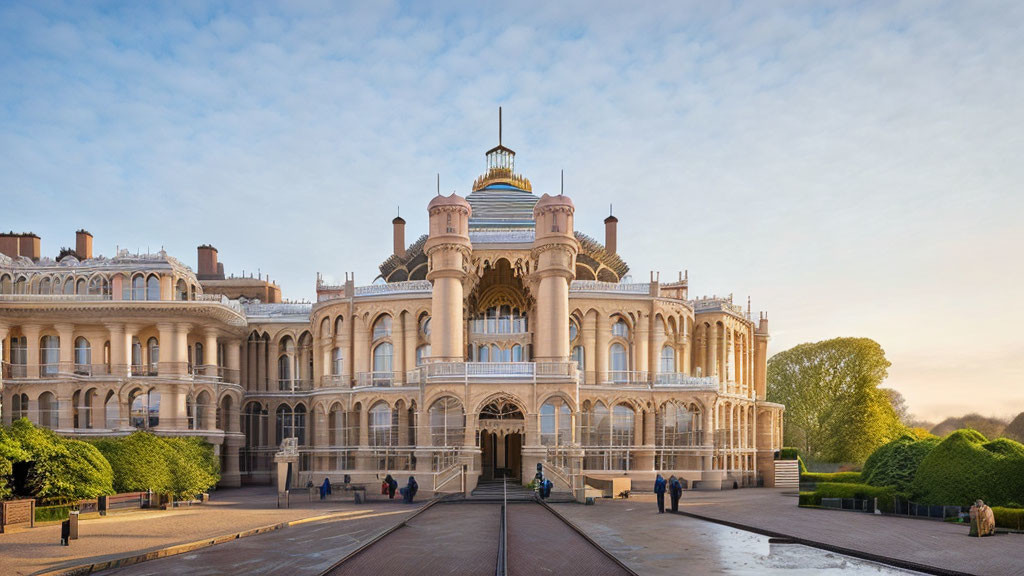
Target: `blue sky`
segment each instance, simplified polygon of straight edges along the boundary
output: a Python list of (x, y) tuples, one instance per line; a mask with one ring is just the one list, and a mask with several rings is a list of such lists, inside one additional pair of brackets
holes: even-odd
[(411, 4), (307, 2), (269, 3), (0, 3), (0, 227), (39, 233), (45, 254), (54, 256), (83, 226), (95, 234), (97, 251), (110, 256), (117, 247), (165, 249), (194, 266), (196, 244), (214, 243), (229, 274), (259, 269), (281, 283), (288, 298), (312, 298), (317, 271), (334, 280), (353, 270), (358, 283), (370, 283), (390, 251), (391, 219), (400, 204), (411, 241), (426, 231), (425, 208), (440, 172), (442, 190), (466, 195), (496, 137), (496, 107), (505, 107), (504, 143), (517, 151), (517, 165), (539, 193), (557, 191), (560, 169), (577, 207), (576, 228), (601, 239), (609, 203), (620, 220), (619, 250), (640, 282), (657, 269), (665, 279), (689, 269), (692, 295), (733, 293), (770, 312), (775, 352), (801, 342), (849, 334), (878, 339), (894, 364), (888, 384), (905, 393), (915, 414), (934, 419), (971, 410), (1005, 416), (1024, 410), (1024, 307), (1018, 294), (1024, 282), (1021, 181), (1024, 176), (1024, 51), (1020, 47), (1024, 3), (942, 2), (774, 3), (465, 3)]

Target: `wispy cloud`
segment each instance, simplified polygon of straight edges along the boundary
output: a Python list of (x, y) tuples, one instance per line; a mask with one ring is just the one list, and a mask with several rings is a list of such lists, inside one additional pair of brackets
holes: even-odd
[[(1018, 45), (1024, 10), (1020, 3), (859, 3), (848, 5), (733, 3), (594, 4), (530, 3), (448, 5), (291, 3), (280, 5), (122, 5), (7, 3), (0, 6), (0, 171), (4, 228), (29, 228), (43, 236), (45, 252), (53, 255), (83, 225), (96, 233), (98, 248), (161, 246), (191, 262), (197, 243), (216, 244), (229, 270), (269, 272), (292, 298), (311, 297), (317, 270), (339, 279), (346, 270), (368, 284), (390, 249), (390, 219), (400, 204), (412, 238), (425, 231), (424, 209), (439, 171), (444, 189), (466, 193), (496, 135), (496, 106), (506, 106), (505, 142), (517, 150), (519, 166), (541, 192), (557, 190), (560, 168), (578, 208), (577, 227), (596, 236), (610, 202), (621, 220), (620, 250), (639, 279), (655, 268), (670, 276), (688, 267), (694, 292), (752, 294), (757, 307), (771, 309), (776, 351), (805, 340), (850, 334), (878, 338), (894, 361), (893, 380), (920, 415), (937, 416), (949, 407), (940, 403), (967, 387), (995, 413), (1024, 410), (1024, 400), (1006, 392), (1020, 385), (1020, 358), (993, 353), (993, 342), (1018, 342), (1024, 311), (1014, 288), (1024, 282), (1024, 267), (1012, 248), (1024, 245), (1022, 183), (1024, 56)], [(918, 379), (906, 373), (923, 356), (974, 358)]]

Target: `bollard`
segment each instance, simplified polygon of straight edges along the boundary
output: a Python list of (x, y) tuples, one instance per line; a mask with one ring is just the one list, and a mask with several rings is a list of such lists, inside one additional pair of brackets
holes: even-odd
[(61, 524), (61, 535), (60, 544), (63, 546), (69, 546), (70, 528), (70, 520), (64, 520)]
[(69, 524), (69, 539), (75, 540), (79, 538), (79, 511), (70, 511), (68, 520)]

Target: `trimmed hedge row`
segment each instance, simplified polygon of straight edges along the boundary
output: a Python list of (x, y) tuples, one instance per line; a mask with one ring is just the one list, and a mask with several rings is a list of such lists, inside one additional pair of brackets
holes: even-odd
[(800, 482), (827, 483), (861, 483), (861, 472), (849, 471), (847, 472), (823, 473), (808, 472), (800, 474)]
[(862, 470), (862, 477), (865, 483), (877, 486), (894, 486), (898, 491), (909, 492), (921, 462), (941, 442), (940, 438), (934, 437), (920, 438), (913, 434), (907, 433), (877, 449), (866, 461)]
[(190, 498), (209, 489), (220, 480), (220, 460), (214, 455), (212, 445), (197, 437), (159, 437), (147, 432), (137, 431), (125, 437), (97, 440), (93, 443), (113, 466), (113, 487), (118, 492), (134, 492), (151, 490), (156, 493), (169, 493), (178, 498)]
[(820, 506), (822, 498), (840, 498), (869, 499), (878, 498), (878, 508), (884, 512), (892, 512), (894, 508), (894, 497), (900, 495), (890, 487), (878, 487), (865, 484), (847, 483), (832, 483), (825, 482), (817, 484), (817, 490), (813, 492), (800, 492), (799, 505), (807, 505)]
[(1024, 531), (1024, 508), (992, 507), (994, 513), (996, 526), (1014, 530)]

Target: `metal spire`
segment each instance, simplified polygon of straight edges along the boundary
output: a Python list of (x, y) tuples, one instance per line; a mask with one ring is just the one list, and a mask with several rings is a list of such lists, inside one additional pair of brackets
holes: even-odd
[(503, 107), (499, 106), (499, 147), (502, 143), (502, 108)]

